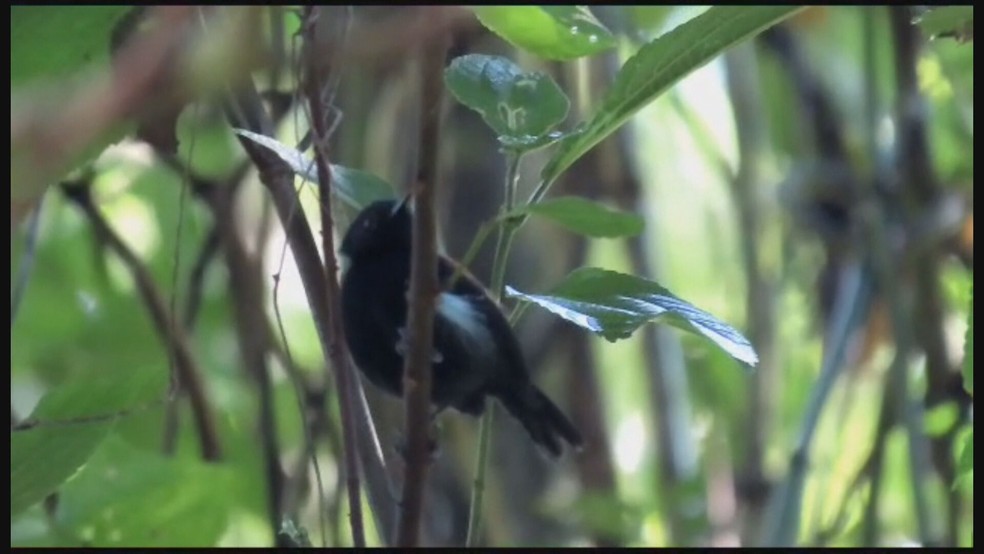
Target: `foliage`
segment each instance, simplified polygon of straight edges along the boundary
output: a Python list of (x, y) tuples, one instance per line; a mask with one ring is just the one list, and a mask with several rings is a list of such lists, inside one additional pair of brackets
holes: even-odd
[[(441, 416), (425, 507), (425, 537), (437, 546), (462, 544), (475, 454), (488, 449), (480, 532), (468, 538), (471, 544), (640, 546), (753, 545), (776, 524), (785, 544), (850, 546), (908, 542), (971, 545), (973, 524), (973, 270), (957, 261), (972, 253), (973, 90), (972, 8), (956, 6), (906, 12), (920, 43), (914, 65), (926, 113), (924, 141), (942, 199), (959, 208), (960, 231), (914, 244), (940, 213), (894, 195), (900, 132), (897, 105), (895, 14), (903, 8), (479, 6), (446, 24), (462, 36), (444, 73), (445, 94), (466, 109), (450, 110), (442, 129), (442, 226), (450, 254), (462, 253), (477, 225), (468, 268), (503, 287), (534, 379), (558, 399), (589, 439), (584, 450), (553, 466), (538, 458), (510, 421), (478, 426), (457, 414)], [(150, 294), (75, 201), (51, 186), (40, 214), (36, 250), (13, 238), (11, 275), (28, 275), (11, 322), (11, 546), (344, 546), (351, 543), (338, 407), (297, 269), (281, 220), (242, 145), (258, 144), (298, 176), (296, 212), (317, 233), (344, 231), (344, 216), (332, 231), (319, 226), (315, 168), (295, 57), (304, 25), (292, 10), (276, 7), (196, 9), (180, 43), (193, 51), (234, 47), (221, 22), (245, 14), (265, 52), (243, 68), (170, 66), (155, 91), (215, 90), (189, 80), (222, 81), (221, 90), (174, 108), (149, 95), (69, 157), (53, 138), (12, 143), (11, 213), (62, 177), (88, 183), (94, 207), (151, 278)], [(339, 83), (325, 95), (344, 116), (329, 145), (333, 192), (349, 209), (410, 192), (416, 165), (414, 44), (435, 33), (437, 16), (417, 26), (358, 6), (332, 64)], [(41, 130), (50, 119), (38, 105), (71, 106), (88, 78), (108, 75), (121, 32), (139, 31), (152, 8), (15, 6), (11, 11), (12, 127)], [(939, 314), (914, 316), (904, 369), (908, 395), (897, 399), (886, 370), (895, 351), (889, 294), (876, 285), (870, 313), (861, 307), (838, 346), (829, 330), (844, 259), (865, 259), (870, 245), (858, 234), (829, 235), (854, 226), (875, 201), (894, 249), (893, 282), (917, 306), (927, 284), (911, 278), (911, 263), (938, 247)], [(203, 392), (222, 446), (219, 460), (202, 460), (198, 414), (172, 377), (174, 360), (148, 297), (155, 295), (175, 319), (202, 374)], [(964, 395), (952, 390), (914, 426), (904, 419), (926, 398), (939, 396), (925, 336), (942, 338), (947, 349), (962, 342)], [(378, 437), (362, 436), (399, 475), (400, 412), (368, 390)], [(235, 287), (259, 290), (260, 336), (245, 339)], [(233, 87), (229, 74), (255, 85), (273, 126), (249, 124), (250, 89)], [(176, 150), (163, 149), (145, 134), (154, 125), (173, 135)], [(370, 544), (388, 543), (387, 523), (368, 520)], [(839, 346), (847, 353), (839, 372), (817, 371)], [(248, 371), (250, 347), (260, 347), (265, 380)], [(844, 157), (831, 161), (822, 140), (837, 135)], [(938, 487), (945, 457), (957, 481)], [(51, 160), (50, 175), (28, 171), (36, 159)], [(479, 247), (498, 231), (495, 259)], [(875, 180), (877, 192), (836, 187)], [(834, 108), (819, 118), (817, 100)]]
[(593, 15), (586, 6), (484, 6), (473, 8), (481, 23), (516, 46), (548, 59), (565, 60), (599, 53), (616, 45), (614, 37)]

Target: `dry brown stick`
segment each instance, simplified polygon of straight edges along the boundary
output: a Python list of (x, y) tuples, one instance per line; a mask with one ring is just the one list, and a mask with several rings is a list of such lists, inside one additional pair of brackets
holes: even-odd
[(157, 288), (149, 271), (109, 225), (96, 208), (89, 195), (88, 183), (63, 184), (66, 195), (83, 210), (96, 234), (120, 259), (130, 272), (150, 314), (158, 333), (168, 350), (173, 350), (176, 374), (182, 388), (188, 392), (203, 458), (209, 462), (221, 459), (221, 447), (199, 367), (192, 354), (182, 327), (171, 321), (174, 315), (168, 312), (165, 301)]
[(326, 128), (327, 108), (322, 94), (329, 82), (333, 37), (329, 27), (328, 14), (317, 8), (308, 8), (305, 15), (304, 30), (305, 35), (304, 54), (305, 75), (302, 83), (310, 110), (310, 118), (318, 177), (322, 228), (326, 301), (329, 313), (328, 330), (328, 347), (339, 394), (344, 446), (343, 453), (353, 541), (356, 547), (365, 547), (364, 526), (362, 516), (355, 429), (353, 418), (352, 385), (355, 375), (344, 338), (341, 317), (341, 295), (337, 277), (338, 265), (335, 254), (331, 200), (331, 172), (328, 153), (328, 133)]
[[(400, 547), (418, 546), (425, 484), (429, 460), (429, 411), (432, 383), (433, 318), (438, 294), (435, 197), (439, 172), (439, 134), (442, 108), (444, 58), (450, 44), (449, 35), (442, 33), (423, 47), (421, 63), (420, 146), (414, 203), (415, 213), (413, 221), (411, 268), (407, 325), (408, 351), (405, 359), (403, 385), (407, 441), (406, 462), (396, 543)], [(440, 18), (440, 11), (433, 16)]]
[(257, 301), (264, 293), (261, 271), (262, 261), (249, 255), (237, 233), (236, 213), (233, 207), (234, 192), (233, 187), (212, 187), (207, 202), (212, 211), (228, 271), (234, 321), (238, 340), (241, 359), (248, 375), (256, 384), (259, 405), (258, 422), (267, 493), (268, 514), (278, 548), (289, 545), (284, 542), (285, 536), (277, 532), (283, 519), (283, 503), (285, 475), (280, 463), (280, 452), (276, 421), (273, 387), (266, 357), (272, 346), (268, 320), (262, 303)]

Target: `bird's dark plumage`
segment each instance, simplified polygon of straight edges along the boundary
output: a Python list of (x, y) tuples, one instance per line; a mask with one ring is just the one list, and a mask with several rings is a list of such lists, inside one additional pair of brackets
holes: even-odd
[[(432, 401), (440, 411), (449, 406), (474, 416), (483, 413), (486, 395), (498, 398), (509, 412), (521, 422), (534, 441), (555, 457), (561, 453), (561, 439), (576, 447), (582, 445), (582, 438), (571, 422), (530, 379), (518, 342), (501, 310), (477, 281), (465, 272), (451, 285), (456, 265), (446, 257), (439, 256), (438, 276), (443, 292), (438, 296), (434, 322)], [(378, 201), (365, 208), (355, 219), (343, 239), (340, 252), (349, 260), (342, 284), (342, 313), (346, 339), (357, 366), (373, 384), (392, 394), (401, 395), (403, 363), (402, 353), (410, 269), (412, 216), (406, 202)]]

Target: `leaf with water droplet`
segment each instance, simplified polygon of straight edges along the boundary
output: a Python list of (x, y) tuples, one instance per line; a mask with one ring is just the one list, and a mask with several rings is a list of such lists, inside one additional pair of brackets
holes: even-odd
[(537, 305), (564, 319), (613, 341), (627, 338), (644, 324), (651, 322), (667, 323), (677, 328), (702, 335), (736, 359), (750, 366), (757, 365), (758, 357), (752, 345), (741, 333), (712, 315), (677, 297), (657, 283), (635, 276), (597, 268), (580, 268), (570, 274), (548, 294), (529, 294), (507, 287), (508, 295)]
[(556, 60), (567, 60), (595, 54), (613, 47), (616, 42), (609, 30), (597, 20), (586, 6), (483, 6), (472, 8), (482, 24), (515, 46), (545, 58)]
[(445, 71), (445, 81), (452, 94), (464, 105), (478, 112), (499, 137), (505, 147), (525, 152), (543, 146), (559, 139), (551, 130), (566, 117), (569, 107), (569, 100), (550, 76), (540, 72), (525, 72), (517, 65), (503, 57), (473, 54), (455, 58)]

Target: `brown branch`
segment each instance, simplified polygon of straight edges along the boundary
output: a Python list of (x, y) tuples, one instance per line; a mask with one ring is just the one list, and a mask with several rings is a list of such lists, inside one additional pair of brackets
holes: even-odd
[(284, 471), (280, 464), (280, 453), (273, 396), (273, 388), (266, 356), (272, 347), (268, 320), (262, 304), (256, 300), (264, 296), (260, 259), (252, 259), (246, 251), (243, 242), (237, 234), (236, 214), (233, 208), (234, 187), (210, 187), (206, 200), (212, 211), (216, 230), (221, 243), (228, 271), (233, 313), (241, 358), (247, 374), (256, 383), (259, 406), (258, 421), (267, 492), (268, 514), (278, 547), (287, 546), (284, 535), (277, 533), (283, 519)]
[(188, 392), (203, 458), (208, 461), (216, 461), (222, 458), (218, 434), (198, 365), (192, 354), (184, 329), (171, 320), (175, 316), (169, 313), (148, 269), (113, 230), (95, 207), (89, 195), (88, 183), (63, 183), (62, 188), (68, 198), (80, 207), (89, 220), (95, 233), (120, 259), (130, 272), (149, 312), (154, 325), (166, 348), (173, 351), (176, 375), (182, 389)]
[(304, 64), (307, 72), (303, 80), (304, 92), (308, 100), (319, 184), (320, 207), (322, 224), (322, 246), (324, 255), (325, 295), (329, 315), (328, 326), (328, 355), (331, 360), (340, 402), (344, 447), (343, 451), (353, 542), (356, 547), (365, 547), (358, 468), (355, 448), (356, 440), (353, 418), (352, 385), (355, 375), (344, 338), (341, 317), (341, 297), (337, 277), (338, 266), (335, 254), (331, 200), (331, 173), (328, 154), (328, 134), (326, 130), (326, 108), (322, 93), (329, 82), (331, 54), (335, 52), (330, 24), (334, 23), (327, 12), (308, 7), (304, 19)]
[[(897, 91), (896, 124), (898, 140), (896, 157), (898, 174), (902, 177), (903, 204), (908, 231), (913, 235), (921, 215), (938, 201), (940, 192), (932, 164), (926, 117), (926, 100), (921, 94), (916, 73), (920, 44), (918, 30), (911, 24), (912, 10), (904, 6), (892, 6), (889, 11), (895, 50), (895, 70)], [(924, 401), (927, 409), (949, 400), (961, 400), (953, 394), (961, 388), (950, 386), (956, 375), (951, 371), (943, 328), (944, 306), (940, 288), (940, 254), (935, 247), (914, 249), (916, 258), (912, 261), (915, 274), (915, 296), (914, 337), (926, 356), (927, 389)], [(955, 478), (952, 444), (957, 426), (953, 427), (941, 435), (931, 439), (933, 464), (945, 483), (952, 483)], [(960, 516), (960, 498), (955, 488), (947, 487), (946, 534), (944, 545), (956, 545)], [(910, 236), (910, 241), (917, 241), (920, 237)]]
[[(300, 206), (295, 189), (292, 170), (271, 151), (241, 136), (238, 141), (258, 170), (261, 182), (269, 192), (284, 230), (299, 273), (323, 353), (328, 360), (331, 349), (329, 345), (329, 313), (326, 292), (325, 274), (310, 226)], [(394, 496), (371, 417), (364, 399), (361, 384), (356, 379), (352, 382), (355, 404), (356, 447), (366, 476), (367, 490), (377, 529), (385, 529), (384, 522), (395, 521)], [(269, 136), (273, 134), (273, 126), (252, 81), (239, 82), (235, 95), (224, 108), (231, 125)]]
[[(420, 146), (414, 206), (411, 267), (407, 323), (408, 351), (405, 359), (403, 385), (407, 443), (406, 461), (396, 542), (399, 547), (418, 546), (425, 484), (429, 460), (429, 411), (432, 383), (433, 318), (438, 294), (435, 197), (439, 176), (439, 137), (443, 91), (443, 72), (445, 57), (451, 36), (444, 32), (422, 47), (421, 51)], [(431, 16), (440, 20), (442, 14), (436, 10)]]

